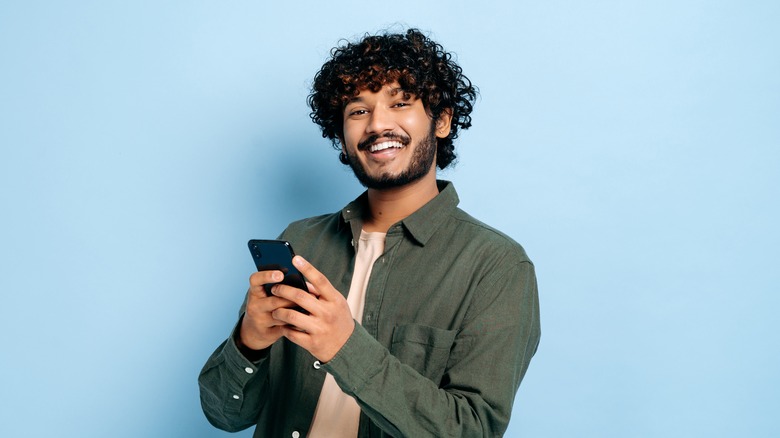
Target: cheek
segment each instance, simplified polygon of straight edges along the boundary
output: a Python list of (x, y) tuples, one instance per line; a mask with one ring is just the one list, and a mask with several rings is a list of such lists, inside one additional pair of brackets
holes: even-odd
[(416, 111), (410, 112), (403, 117), (401, 124), (410, 135), (415, 136), (426, 136), (429, 134), (432, 121), (424, 109), (421, 108)]
[(352, 147), (357, 145), (360, 140), (360, 132), (359, 128), (354, 125), (356, 124), (344, 124), (343, 129), (343, 137), (342, 146)]

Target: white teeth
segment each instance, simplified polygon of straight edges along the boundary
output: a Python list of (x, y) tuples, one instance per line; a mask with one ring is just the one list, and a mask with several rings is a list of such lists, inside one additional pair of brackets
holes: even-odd
[(397, 148), (402, 148), (403, 144), (398, 141), (387, 141), (381, 143), (375, 144), (369, 147), (369, 152), (376, 152), (387, 149), (392, 147)]

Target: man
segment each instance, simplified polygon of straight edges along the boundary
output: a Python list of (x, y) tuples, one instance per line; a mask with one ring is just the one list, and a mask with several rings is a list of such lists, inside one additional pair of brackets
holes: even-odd
[[(533, 266), (520, 245), (457, 208), (458, 198), (452, 183), (436, 180), (436, 167), (446, 168), (455, 158), (453, 140), (471, 125), (470, 111), (477, 92), (448, 52), (413, 28), (404, 33), (373, 36), (336, 48), (315, 78), (309, 100), (312, 118), (340, 151), (340, 161), (350, 166), (367, 191), (338, 213), (293, 222), (280, 236), (299, 252), (293, 261), (307, 279), (309, 292), (276, 283), (283, 277), (280, 271), (255, 272), (250, 278), (250, 287), (234, 332), (210, 357), (199, 376), (202, 406), (209, 421), (218, 428), (233, 432), (257, 424), (254, 436), (311, 437), (348, 437), (501, 436), (507, 427), (516, 391), (537, 347), (540, 334), (537, 291)], [(264, 284), (275, 284), (267, 295)]]

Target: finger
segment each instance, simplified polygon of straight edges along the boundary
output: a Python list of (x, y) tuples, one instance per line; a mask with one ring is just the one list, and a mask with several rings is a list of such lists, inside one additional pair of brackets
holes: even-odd
[(267, 271), (258, 271), (254, 273), (250, 276), (250, 287), (258, 287), (266, 284), (270, 284), (277, 283), (283, 280), (284, 276), (282, 272), (277, 270), (269, 270)]
[(248, 300), (265, 298), (271, 295), (268, 293), (263, 285), (259, 286), (250, 286), (247, 298)]
[(301, 256), (296, 256), (292, 259), (294, 264), (304, 276), (308, 279), (310, 284), (314, 286), (314, 289), (318, 291), (317, 295), (326, 299), (326, 300), (332, 298), (334, 293), (338, 293), (332, 286), (330, 282), (325, 275), (320, 272), (312, 265)]
[(253, 313), (248, 312), (245, 314), (245, 318), (248, 324), (256, 329), (274, 329), (285, 325), (288, 323), (273, 318), (272, 313), (267, 312)]
[(306, 283), (309, 293), (315, 296), (315, 297), (319, 297), (321, 295), (317, 288), (311, 283), (307, 281)]
[(269, 314), (278, 308), (291, 308), (296, 306), (296, 304), (286, 299), (272, 295), (267, 297), (267, 296), (256, 294), (250, 294), (247, 299), (246, 308), (246, 312), (253, 319), (266, 320), (271, 318)]
[(316, 310), (318, 302), (318, 298), (307, 291), (283, 284), (276, 284), (271, 289), (272, 295), (292, 302), (311, 313)]
[(283, 322), (284, 324), (292, 327), (300, 331), (308, 332), (314, 328), (314, 324), (313, 317), (293, 309), (284, 308), (280, 308), (273, 311), (271, 315), (275, 320)]
[(250, 285), (249, 292), (250, 296), (255, 296), (259, 298), (270, 296), (270, 285), (274, 284), (280, 281), (283, 276), (280, 271), (259, 271), (254, 273), (250, 277)]
[[(279, 309), (288, 309), (288, 306), (294, 306), (294, 303), (281, 299), (277, 300), (284, 303), (281, 306), (270, 309), (265, 308), (265, 303), (260, 303), (257, 305), (251, 306), (247, 306), (246, 312), (244, 316), (244, 324), (248, 324), (256, 329), (270, 329), (288, 324), (287, 322), (276, 319), (273, 316), (273, 312)], [(275, 331), (270, 332), (275, 334)]]
[(281, 335), (289, 340), (305, 349), (311, 342), (311, 335), (294, 327), (288, 326), (280, 326)]

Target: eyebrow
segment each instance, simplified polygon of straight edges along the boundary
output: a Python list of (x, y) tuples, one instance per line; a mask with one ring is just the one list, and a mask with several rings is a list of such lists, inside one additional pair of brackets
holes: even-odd
[(353, 96), (347, 100), (345, 105), (347, 105), (351, 103), (362, 101), (362, 100), (363, 99), (358, 96)]
[[(408, 94), (411, 96), (415, 96), (415, 94), (406, 90), (405, 90), (401, 87), (396, 87), (389, 90), (388, 91), (388, 95), (389, 93), (392, 97), (400, 93), (403, 93)], [(359, 96), (356, 96), (352, 97), (346, 101), (345, 106), (355, 102), (361, 102), (363, 99)]]

